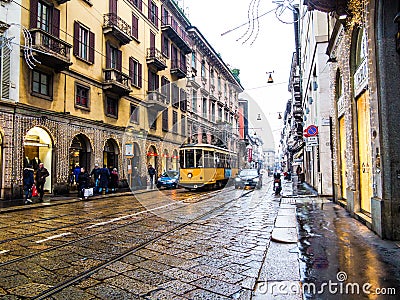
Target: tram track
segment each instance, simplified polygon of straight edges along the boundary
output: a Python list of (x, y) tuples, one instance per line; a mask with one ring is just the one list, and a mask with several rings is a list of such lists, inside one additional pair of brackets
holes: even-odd
[[(169, 206), (173, 208), (162, 211), (164, 213), (172, 212), (177, 209), (183, 208), (183, 206), (175, 207), (173, 206), (180, 204), (190, 205), (194, 202), (185, 202), (185, 200), (181, 200), (165, 205), (157, 206), (152, 208), (134, 212), (126, 215), (115, 218), (110, 218), (116, 214), (101, 217), (101, 219), (109, 218), (107, 221), (98, 222), (84, 228), (76, 228), (75, 233), (71, 232), (65, 232), (55, 235), (54, 238), (64, 237), (65, 236), (78, 235), (77, 233), (80, 229), (87, 230), (109, 224), (114, 224), (119, 221), (132, 220), (129, 222), (118, 226), (114, 226), (108, 229), (104, 229), (95, 233), (84, 236), (84, 237), (65, 242), (59, 245), (51, 246), (46, 249), (40, 250), (33, 253), (9, 260), (0, 263), (0, 268), (9, 265), (29, 259), (47, 252), (49, 252), (90, 239), (103, 234), (118, 230), (131, 225), (142, 221), (152, 217), (154, 212), (169, 207)], [(54, 228), (29, 235), (27, 235), (12, 239), (11, 241), (15, 241), (22, 240), (36, 236), (40, 236), (46, 233), (57, 232), (55, 231), (60, 230), (77, 227), (83, 225), (93, 222), (93, 219), (78, 222), (71, 225)], [(206, 200), (223, 192), (225, 190), (218, 190), (203, 194), (197, 198), (196, 203)], [(35, 242), (40, 243), (53, 239), (52, 237), (48, 237)], [(139, 216), (145, 216), (146, 213), (150, 214), (148, 217), (135, 219)], [(8, 253), (12, 253), (8, 250), (4, 250), (3, 254)]]
[(64, 289), (73, 285), (103, 269), (104, 269), (114, 263), (119, 261), (125, 257), (131, 255), (150, 244), (160, 240), (165, 237), (190, 225), (212, 214), (245, 196), (246, 196), (254, 191), (252, 190), (247, 191), (242, 189), (242, 193), (238, 196), (232, 199), (217, 206), (206, 212), (201, 214), (194, 218), (188, 221), (175, 226), (167, 231), (160, 234), (120, 254), (81, 273), (61, 283), (60, 283), (49, 289), (32, 298), (38, 300), (43, 299), (47, 299), (52, 296), (56, 294)]
[[(94, 221), (96, 219), (88, 219), (83, 221), (58, 227), (40, 231), (33, 233), (29, 234), (25, 234), (21, 236), (0, 240), (0, 245), (10, 242), (15, 241), (22, 239), (53, 232), (60, 230), (71, 228), (79, 225), (83, 225)], [(75, 211), (75, 213), (61, 215), (44, 218), (40, 219), (39, 222), (50, 221), (70, 216), (77, 217), (77, 215), (83, 215), (86, 213), (84, 212), (80, 214)], [(104, 215), (98, 218), (99, 220), (116, 216), (122, 213), (137, 213), (137, 211), (131, 210), (133, 211), (119, 211), (112, 214)], [(190, 194), (183, 202), (185, 203), (190, 202), (190, 199), (194, 198), (198, 193), (193, 192), (177, 191), (177, 193), (184, 194)], [(36, 224), (37, 220), (31, 221), (18, 223), (27, 225), (32, 224)], [(207, 198), (209, 195), (213, 195), (216, 191), (211, 191), (201, 196)], [(111, 208), (114, 209), (114, 206), (108, 205), (110, 206), (101, 207), (102, 210), (106, 210)], [(85, 200), (86, 201), (97, 201), (104, 200), (104, 198), (99, 198), (95, 199)], [(69, 205), (78, 203), (80, 202), (74, 202), (70, 203), (64, 203), (59, 205)], [(149, 210), (148, 209), (144, 209), (138, 212), (144, 213)], [(138, 200), (142, 207), (146, 208), (142, 203)], [(114, 197), (111, 197), (106, 199), (108, 200)], [(177, 204), (181, 201), (176, 201)], [(45, 209), (50, 208), (48, 207), (44, 207)], [(134, 198), (137, 199), (137, 197)]]

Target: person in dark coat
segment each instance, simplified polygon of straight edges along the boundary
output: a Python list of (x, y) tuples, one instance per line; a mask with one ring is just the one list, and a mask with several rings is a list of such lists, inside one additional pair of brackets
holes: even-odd
[(77, 181), (78, 187), (78, 196), (83, 199), (84, 197), (84, 189), (88, 187), (90, 179), (89, 175), (86, 171), (85, 168), (82, 167), (80, 170)]
[(139, 188), (143, 185), (142, 184), (139, 172), (137, 167), (134, 167), (132, 175), (133, 177), (133, 187), (136, 188), (136, 187)]
[(108, 186), (110, 177), (110, 173), (108, 168), (107, 168), (105, 164), (102, 169), (101, 167), (100, 174), (100, 187), (99, 192), (105, 191), (103, 192), (107, 193), (108, 191)]
[(154, 167), (150, 164), (149, 163), (148, 169), (148, 173), (150, 177), (150, 183), (152, 189), (154, 182), (154, 177), (156, 173), (156, 171)]
[(35, 178), (36, 182), (36, 186), (39, 194), (39, 202), (41, 202), (43, 201), (44, 189), (44, 185), (46, 181), (46, 177), (47, 177), (50, 175), (47, 169), (45, 168), (43, 163), (41, 163), (40, 162), (39, 167), (36, 172), (36, 176)]
[(100, 175), (101, 169), (98, 164), (95, 164), (94, 168), (93, 169), (90, 174), (90, 175), (93, 179), (94, 183), (94, 192), (97, 193), (99, 192), (100, 180)]
[(23, 187), (25, 195), (25, 204), (30, 203), (32, 203), (31, 196), (32, 198), (32, 189), (34, 182), (34, 171), (31, 165), (29, 165), (24, 169), (23, 174)]
[(117, 189), (118, 188), (119, 176), (116, 168), (113, 168), (113, 169), (110, 175), (110, 187), (112, 192), (115, 192)]

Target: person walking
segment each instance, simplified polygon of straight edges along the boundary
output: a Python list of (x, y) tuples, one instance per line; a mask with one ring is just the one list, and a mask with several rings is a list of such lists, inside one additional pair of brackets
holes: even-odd
[(43, 201), (44, 189), (44, 185), (46, 181), (46, 177), (47, 177), (50, 175), (47, 169), (45, 168), (43, 163), (39, 163), (39, 168), (37, 169), (35, 178), (36, 182), (36, 186), (39, 193), (39, 197), (38, 201), (41, 202)]
[(34, 171), (32, 167), (32, 165), (29, 165), (24, 169), (23, 174), (23, 187), (25, 195), (25, 199), (24, 203), (26, 204), (28, 203), (32, 203), (31, 196), (32, 198), (32, 189), (34, 182)]
[(108, 192), (108, 186), (110, 177), (110, 173), (108, 168), (107, 168), (105, 164), (102, 169), (101, 167), (100, 174), (100, 187), (99, 192), (109, 193)]
[(156, 173), (156, 171), (154, 167), (150, 164), (149, 163), (148, 169), (148, 173), (150, 177), (150, 187), (153, 188), (154, 180), (154, 176)]
[(116, 168), (113, 168), (113, 169), (110, 175), (110, 184), (111, 192), (115, 192), (117, 189), (118, 188), (119, 176)]
[(86, 189), (88, 187), (90, 179), (88, 174), (84, 167), (82, 167), (79, 172), (77, 181), (78, 187), (78, 197), (82, 199), (84, 198), (84, 189)]
[(100, 175), (101, 169), (100, 169), (98, 164), (96, 163), (93, 169), (90, 174), (90, 175), (93, 179), (94, 183), (94, 193), (98, 193), (99, 192), (100, 180)]
[(79, 174), (81, 171), (81, 167), (77, 164), (76, 163), (74, 170), (73, 169), (74, 179), (77, 186), (78, 184), (78, 178)]
[(133, 186), (136, 190), (136, 188), (140, 189), (142, 185), (142, 184), (139, 172), (137, 167), (135, 166), (133, 170)]

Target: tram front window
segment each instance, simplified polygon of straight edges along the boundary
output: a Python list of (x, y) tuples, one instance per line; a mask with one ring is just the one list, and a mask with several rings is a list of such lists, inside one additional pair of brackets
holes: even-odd
[(195, 166), (194, 153), (196, 152), (193, 150), (185, 150), (185, 168), (194, 168)]
[(203, 167), (203, 163), (202, 150), (196, 150), (196, 167)]

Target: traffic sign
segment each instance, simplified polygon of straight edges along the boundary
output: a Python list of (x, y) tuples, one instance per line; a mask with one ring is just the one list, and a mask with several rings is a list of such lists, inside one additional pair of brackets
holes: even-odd
[(314, 125), (311, 125), (307, 127), (306, 131), (309, 137), (310, 136), (316, 136), (318, 133), (318, 127)]

